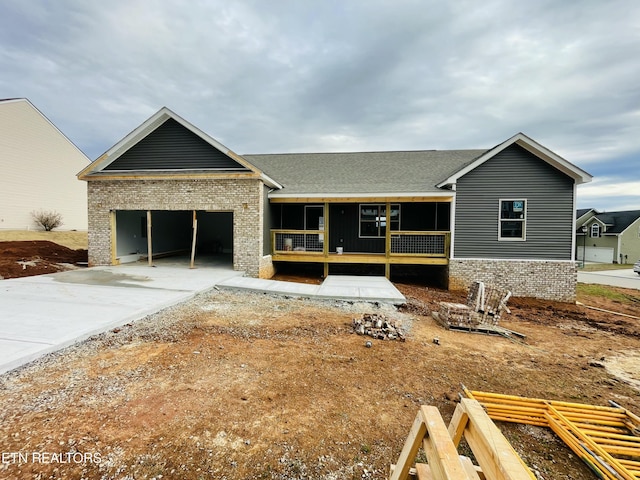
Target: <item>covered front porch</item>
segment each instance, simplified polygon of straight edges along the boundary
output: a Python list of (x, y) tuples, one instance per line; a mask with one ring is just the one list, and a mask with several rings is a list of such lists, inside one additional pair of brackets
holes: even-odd
[(298, 201), (278, 199), (271, 204), (272, 223), (271, 234), (271, 254), (274, 262), (324, 263), (324, 276), (328, 276), (330, 264), (368, 264), (384, 266), (385, 276), (389, 279), (391, 265), (447, 265), (449, 261), (450, 237), (451, 198), (389, 199), (374, 198), (345, 200), (341, 199), (319, 203), (312, 200)]

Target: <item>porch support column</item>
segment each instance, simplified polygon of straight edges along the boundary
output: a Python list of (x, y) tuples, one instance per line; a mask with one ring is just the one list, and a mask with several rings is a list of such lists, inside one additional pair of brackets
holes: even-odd
[(385, 219), (386, 217), (385, 240), (385, 276), (388, 280), (390, 277), (390, 265), (391, 243), (391, 204), (388, 200), (386, 203), (386, 212)]
[(151, 211), (147, 209), (147, 237), (148, 259), (148, 266), (153, 267), (152, 254), (152, 218)]
[(324, 267), (324, 278), (328, 277), (329, 271), (329, 265), (328, 261), (329, 249), (329, 203), (325, 202), (324, 205), (324, 229), (323, 236), (324, 234), (323, 250), (324, 260), (325, 258)]
[(111, 209), (109, 213), (110, 231), (110, 245), (111, 265), (115, 265), (119, 264), (117, 257), (117, 238), (116, 211)]

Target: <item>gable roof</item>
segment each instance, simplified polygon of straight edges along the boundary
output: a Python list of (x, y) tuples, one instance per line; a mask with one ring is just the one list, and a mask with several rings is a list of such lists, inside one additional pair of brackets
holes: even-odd
[(621, 233), (629, 227), (633, 223), (640, 218), (640, 210), (634, 210), (632, 211), (606, 212), (597, 214), (594, 218), (598, 220), (607, 227), (604, 233), (605, 235), (610, 234), (612, 235)]
[[(279, 189), (280, 185), (244, 159), (166, 107), (163, 107), (79, 173), (78, 178), (82, 180), (105, 178), (164, 178), (174, 176), (193, 176), (202, 177), (239, 176), (260, 177), (269, 186)], [(176, 145), (172, 140), (178, 135), (182, 136), (182, 143)]]
[(90, 163), (90, 160), (80, 148), (71, 141), (58, 127), (29, 100), (26, 98), (7, 98), (5, 99), (0, 99), (0, 106), (15, 103), (25, 103), (45, 120), (66, 142), (83, 157), (85, 158), (88, 163)]
[(452, 150), (444, 151), (430, 150), (423, 151), (367, 152), (339, 153), (306, 153), (243, 155), (246, 159), (282, 184), (284, 188), (270, 193), (270, 198), (320, 197), (329, 195), (333, 197), (384, 196), (407, 196), (416, 195), (451, 196), (451, 192), (444, 192), (435, 186), (437, 182), (469, 164), (486, 150)]
[(595, 209), (591, 208), (585, 208), (583, 209), (577, 209), (576, 212), (576, 219), (578, 219), (582, 217), (592, 211), (596, 214), (598, 213)]
[(577, 185), (590, 182), (592, 180), (592, 176), (583, 170), (574, 165), (522, 133), (518, 133), (504, 142), (487, 151), (465, 167), (457, 171), (439, 184), (438, 187), (445, 188), (455, 185), (458, 179), (481, 165), (496, 155), (510, 146), (516, 144), (527, 150), (536, 156), (570, 177), (573, 178)]

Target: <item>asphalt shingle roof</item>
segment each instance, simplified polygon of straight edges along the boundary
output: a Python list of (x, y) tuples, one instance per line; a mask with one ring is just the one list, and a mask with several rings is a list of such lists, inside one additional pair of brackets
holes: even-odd
[(245, 159), (285, 187), (281, 190), (274, 192), (270, 196), (286, 195), (337, 194), (384, 194), (431, 193), (443, 191), (435, 186), (483, 154), (487, 150), (449, 150), (445, 151), (432, 150), (424, 151), (368, 152), (338, 153), (306, 153), (243, 155)]
[(583, 209), (577, 209), (576, 212), (576, 217), (577, 219), (581, 217), (590, 211), (594, 209), (590, 208), (585, 208)]
[(614, 234), (621, 233), (640, 217), (640, 210), (632, 210), (634, 211), (629, 211), (607, 212), (596, 215), (597, 219), (604, 223), (607, 227), (605, 234)]

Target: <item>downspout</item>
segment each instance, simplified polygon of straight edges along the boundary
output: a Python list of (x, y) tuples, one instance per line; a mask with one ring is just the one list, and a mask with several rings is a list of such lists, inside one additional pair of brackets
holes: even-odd
[[(577, 221), (575, 212), (576, 212), (577, 185), (577, 184), (574, 180), (573, 190), (572, 219), (572, 232), (571, 236), (572, 240), (572, 245), (571, 249), (572, 253), (573, 261), (577, 261), (577, 249), (576, 245), (577, 237)], [(586, 239), (585, 244), (586, 246)]]
[(621, 246), (622, 234), (624, 232), (619, 232), (621, 233), (617, 234), (617, 258), (621, 259), (620, 260), (620, 264), (624, 263), (623, 262), (623, 258), (621, 248), (623, 247)]

